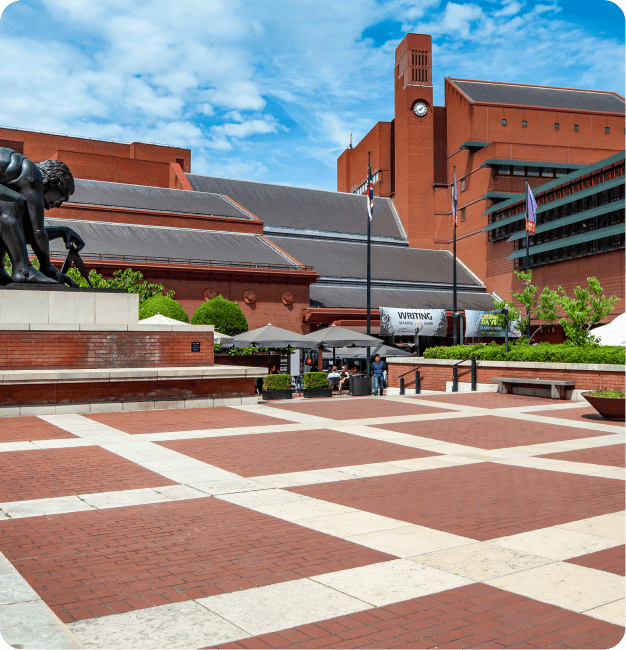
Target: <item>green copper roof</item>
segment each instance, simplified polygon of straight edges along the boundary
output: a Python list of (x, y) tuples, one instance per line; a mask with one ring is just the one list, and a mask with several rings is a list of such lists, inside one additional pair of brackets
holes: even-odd
[[(587, 210), (545, 223), (538, 225), (536, 229), (536, 233), (542, 233), (575, 223), (613, 212), (620, 209), (624, 209), (624, 205), (623, 200), (619, 200)], [(513, 241), (524, 237), (526, 233), (525, 229), (512, 234), (507, 241)]]
[(516, 198), (520, 200), (524, 198), (524, 193), (504, 192), (490, 191), (481, 197), (481, 200), (506, 200)]
[(539, 167), (562, 169), (578, 169), (584, 165), (577, 163), (564, 163), (556, 162), (534, 161), (515, 160), (507, 159), (487, 159), (480, 167), (493, 166), (517, 166), (534, 167), (541, 168)]
[(460, 147), (460, 149), (481, 149), (491, 144), (490, 142), (470, 141), (465, 141)]
[[(620, 223), (604, 228), (560, 239), (530, 247), (530, 255), (535, 255), (544, 252), (600, 239), (624, 233), (624, 224)], [(525, 246), (513, 252), (507, 259), (515, 259), (525, 256), (526, 252)]]

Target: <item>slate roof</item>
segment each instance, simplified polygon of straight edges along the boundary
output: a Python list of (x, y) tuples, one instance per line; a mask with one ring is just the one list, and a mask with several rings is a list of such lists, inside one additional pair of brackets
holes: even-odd
[[(195, 191), (223, 194), (231, 198), (263, 221), (268, 232), (271, 227), (366, 235), (367, 231), (367, 209), (365, 196), (345, 193), (308, 189), (286, 186), (197, 175), (187, 174), (188, 180)], [(372, 225), (372, 236), (405, 239), (391, 199), (376, 197)]]
[(145, 210), (153, 210), (165, 212), (231, 217), (245, 219), (252, 219), (249, 215), (219, 195), (210, 193), (117, 183), (79, 179), (75, 179), (76, 190), (68, 202), (92, 205), (118, 207)]
[[(452, 292), (408, 289), (378, 288), (371, 288), (371, 305), (375, 310), (381, 306), (399, 308), (427, 308), (452, 310)], [(310, 285), (310, 294), (311, 306), (319, 308), (334, 308), (365, 309), (367, 305), (366, 287), (327, 286), (318, 282)], [(486, 293), (457, 291), (457, 309), (489, 310), (493, 309), (494, 296)]]
[[(452, 255), (447, 251), (429, 250), (381, 244), (376, 244), (371, 246), (371, 275), (373, 280), (382, 280), (424, 283), (439, 283), (443, 284), (452, 282)], [(306, 266), (314, 266), (318, 274), (323, 277), (366, 279), (366, 242), (346, 242), (324, 241), (312, 238), (286, 237), (267, 235), (268, 239)], [(457, 261), (457, 279), (459, 284), (472, 285), (477, 287), (484, 286)]]
[[(135, 259), (152, 258), (156, 261), (177, 260), (203, 260), (216, 262), (223, 261), (232, 266), (241, 263), (246, 266), (256, 264), (300, 268), (260, 236), (241, 233), (209, 231), (185, 228), (175, 228), (76, 220), (63, 220), (47, 218), (47, 225), (65, 225), (74, 229), (87, 243), (80, 255), (86, 259), (92, 254), (103, 254), (115, 260), (124, 255), (129, 260)], [(64, 258), (66, 252), (62, 239), (50, 241), (51, 251)]]
[(616, 93), (601, 91), (588, 91), (491, 82), (450, 79), (449, 81), (460, 89), (474, 102), (533, 106), (550, 108), (619, 113), (623, 114), (625, 109), (625, 100)]

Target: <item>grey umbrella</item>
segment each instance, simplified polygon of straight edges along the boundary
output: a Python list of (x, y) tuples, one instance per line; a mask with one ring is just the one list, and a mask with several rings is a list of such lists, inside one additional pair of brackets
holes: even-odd
[[(343, 347), (335, 350), (335, 357), (342, 359), (365, 359), (367, 354), (367, 349), (364, 347)], [(371, 355), (372, 357), (378, 354), (383, 358), (390, 357), (408, 357), (413, 356), (409, 353), (387, 345), (380, 345), (374, 348), (371, 348)]]
[(338, 326), (332, 325), (330, 327), (313, 332), (305, 336), (311, 347), (319, 346), (323, 345), (336, 348), (347, 346), (369, 347), (373, 348), (381, 345), (385, 342), (380, 339), (352, 330)]
[(253, 346), (263, 348), (284, 348), (289, 347), (294, 348), (307, 349), (315, 346), (303, 335), (268, 324), (269, 325), (236, 335), (233, 339), (233, 347), (248, 347)]

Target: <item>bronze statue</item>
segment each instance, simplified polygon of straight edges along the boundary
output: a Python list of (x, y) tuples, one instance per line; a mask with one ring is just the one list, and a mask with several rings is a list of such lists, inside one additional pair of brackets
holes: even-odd
[[(50, 160), (37, 164), (13, 150), (0, 147), (0, 284), (19, 283), (55, 283), (79, 286), (51, 264), (50, 257), (49, 240), (61, 237), (75, 259), (85, 244), (76, 232), (66, 227), (44, 228), (45, 211), (62, 205), (75, 191), (74, 180), (68, 167), (62, 161)], [(26, 245), (30, 245), (40, 264), (40, 272), (31, 266)], [(4, 271), (5, 252), (9, 254), (12, 266), (12, 274), (10, 278)]]

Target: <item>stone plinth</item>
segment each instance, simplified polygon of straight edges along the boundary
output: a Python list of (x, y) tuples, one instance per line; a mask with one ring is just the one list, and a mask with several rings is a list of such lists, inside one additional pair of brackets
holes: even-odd
[(123, 290), (97, 289), (82, 288), (72, 289), (57, 285), (10, 285), (6, 287), (0, 287), (0, 327), (5, 324), (22, 324), (37, 325), (70, 323), (78, 325), (138, 324), (138, 294), (130, 294)]

